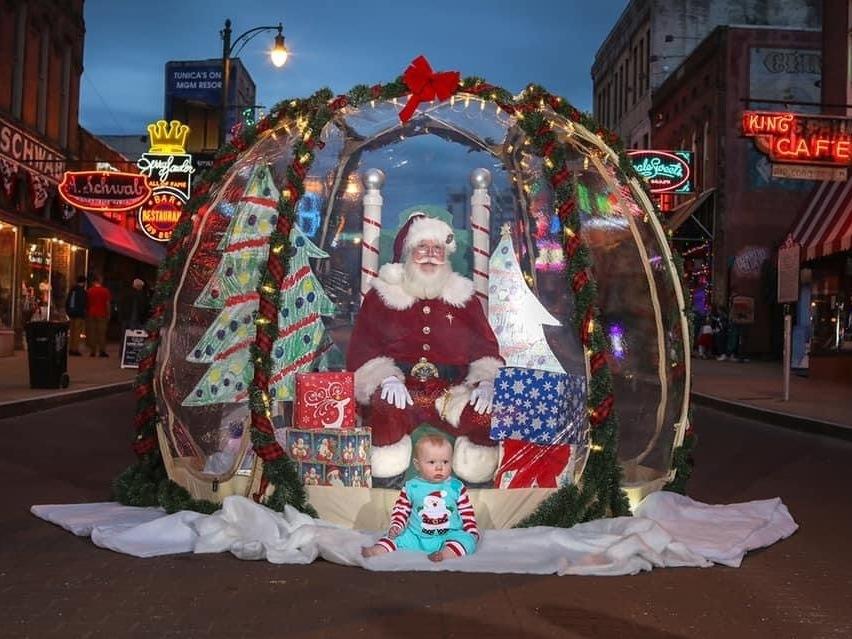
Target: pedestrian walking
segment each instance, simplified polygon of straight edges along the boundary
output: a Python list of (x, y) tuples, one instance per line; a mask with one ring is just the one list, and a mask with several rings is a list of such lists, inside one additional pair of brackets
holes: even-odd
[(136, 330), (143, 329), (147, 321), (149, 313), (149, 297), (145, 282), (141, 279), (137, 278), (132, 281), (131, 288), (126, 295), (121, 305), (121, 310), (122, 320), (126, 330)]
[(111, 292), (101, 284), (101, 278), (95, 274), (92, 278), (92, 284), (87, 292), (86, 332), (90, 356), (108, 357), (106, 350), (106, 335), (108, 322), (110, 317), (111, 301)]
[(76, 281), (76, 285), (72, 287), (67, 296), (65, 305), (65, 309), (70, 321), (69, 351), (69, 355), (74, 356), (81, 356), (80, 347), (81, 335), (85, 329), (87, 306), (86, 277), (83, 275), (79, 275)]

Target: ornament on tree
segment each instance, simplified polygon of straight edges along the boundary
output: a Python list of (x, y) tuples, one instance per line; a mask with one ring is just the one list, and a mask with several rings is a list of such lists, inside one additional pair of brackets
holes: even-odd
[(560, 322), (550, 314), (527, 285), (515, 254), (508, 224), (501, 231), (501, 238), (489, 261), (489, 304), (488, 309), (489, 321), (500, 345), (500, 353), (508, 367), (528, 368), (561, 373), (566, 373), (546, 341), (542, 325), (561, 326)]

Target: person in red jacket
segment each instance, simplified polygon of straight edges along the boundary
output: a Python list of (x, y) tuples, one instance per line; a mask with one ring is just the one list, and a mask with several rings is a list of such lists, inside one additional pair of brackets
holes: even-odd
[(456, 438), (452, 467), (457, 476), (470, 483), (491, 482), (497, 464), (498, 448), (489, 435), (490, 415), (494, 392), (494, 380), (503, 363), (498, 343), (474, 291), (473, 281), (454, 272), (448, 259), (456, 247), (452, 228), (443, 221), (415, 212), (400, 230), (394, 244), (394, 262), (383, 265), (361, 305), (350, 342), (346, 366), (355, 373), (355, 398), (361, 406), (365, 422), (372, 430), (371, 463), (374, 485), (399, 486), (411, 460), (411, 432), (424, 422)]
[(86, 327), (87, 341), (91, 357), (98, 355), (102, 357), (108, 357), (106, 350), (106, 335), (108, 322), (110, 317), (111, 301), (111, 292), (102, 285), (100, 276), (94, 275), (86, 296), (87, 307), (86, 312)]

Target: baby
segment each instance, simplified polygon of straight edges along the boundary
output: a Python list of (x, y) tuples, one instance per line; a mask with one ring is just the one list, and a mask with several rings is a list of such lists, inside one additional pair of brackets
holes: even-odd
[(372, 546), (362, 548), (362, 555), (366, 558), (401, 549), (427, 552), (431, 561), (436, 562), (473, 553), (480, 537), (471, 501), (463, 483), (451, 475), (452, 444), (445, 438), (438, 434), (421, 436), (414, 448), (414, 466), (418, 476), (406, 482), (392, 509), (390, 526), (387, 535)]

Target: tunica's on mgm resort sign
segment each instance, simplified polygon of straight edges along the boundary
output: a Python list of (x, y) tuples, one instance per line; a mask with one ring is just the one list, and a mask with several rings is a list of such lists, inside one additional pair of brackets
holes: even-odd
[(185, 142), (190, 130), (188, 126), (174, 120), (170, 122), (160, 120), (147, 126), (150, 142), (149, 152), (142, 155), (137, 164), (141, 174), (147, 177), (152, 192), (150, 197), (139, 209), (139, 226), (148, 237), (157, 241), (168, 241), (179, 220), (184, 206), (190, 197), (192, 176), (194, 172), (191, 155), (185, 153)]
[(773, 165), (772, 172), (773, 177), (833, 181), (847, 180), (849, 166), (852, 162), (852, 119), (834, 116), (820, 116), (785, 112), (743, 111), (742, 130), (744, 136), (753, 138), (757, 148), (768, 156)]

